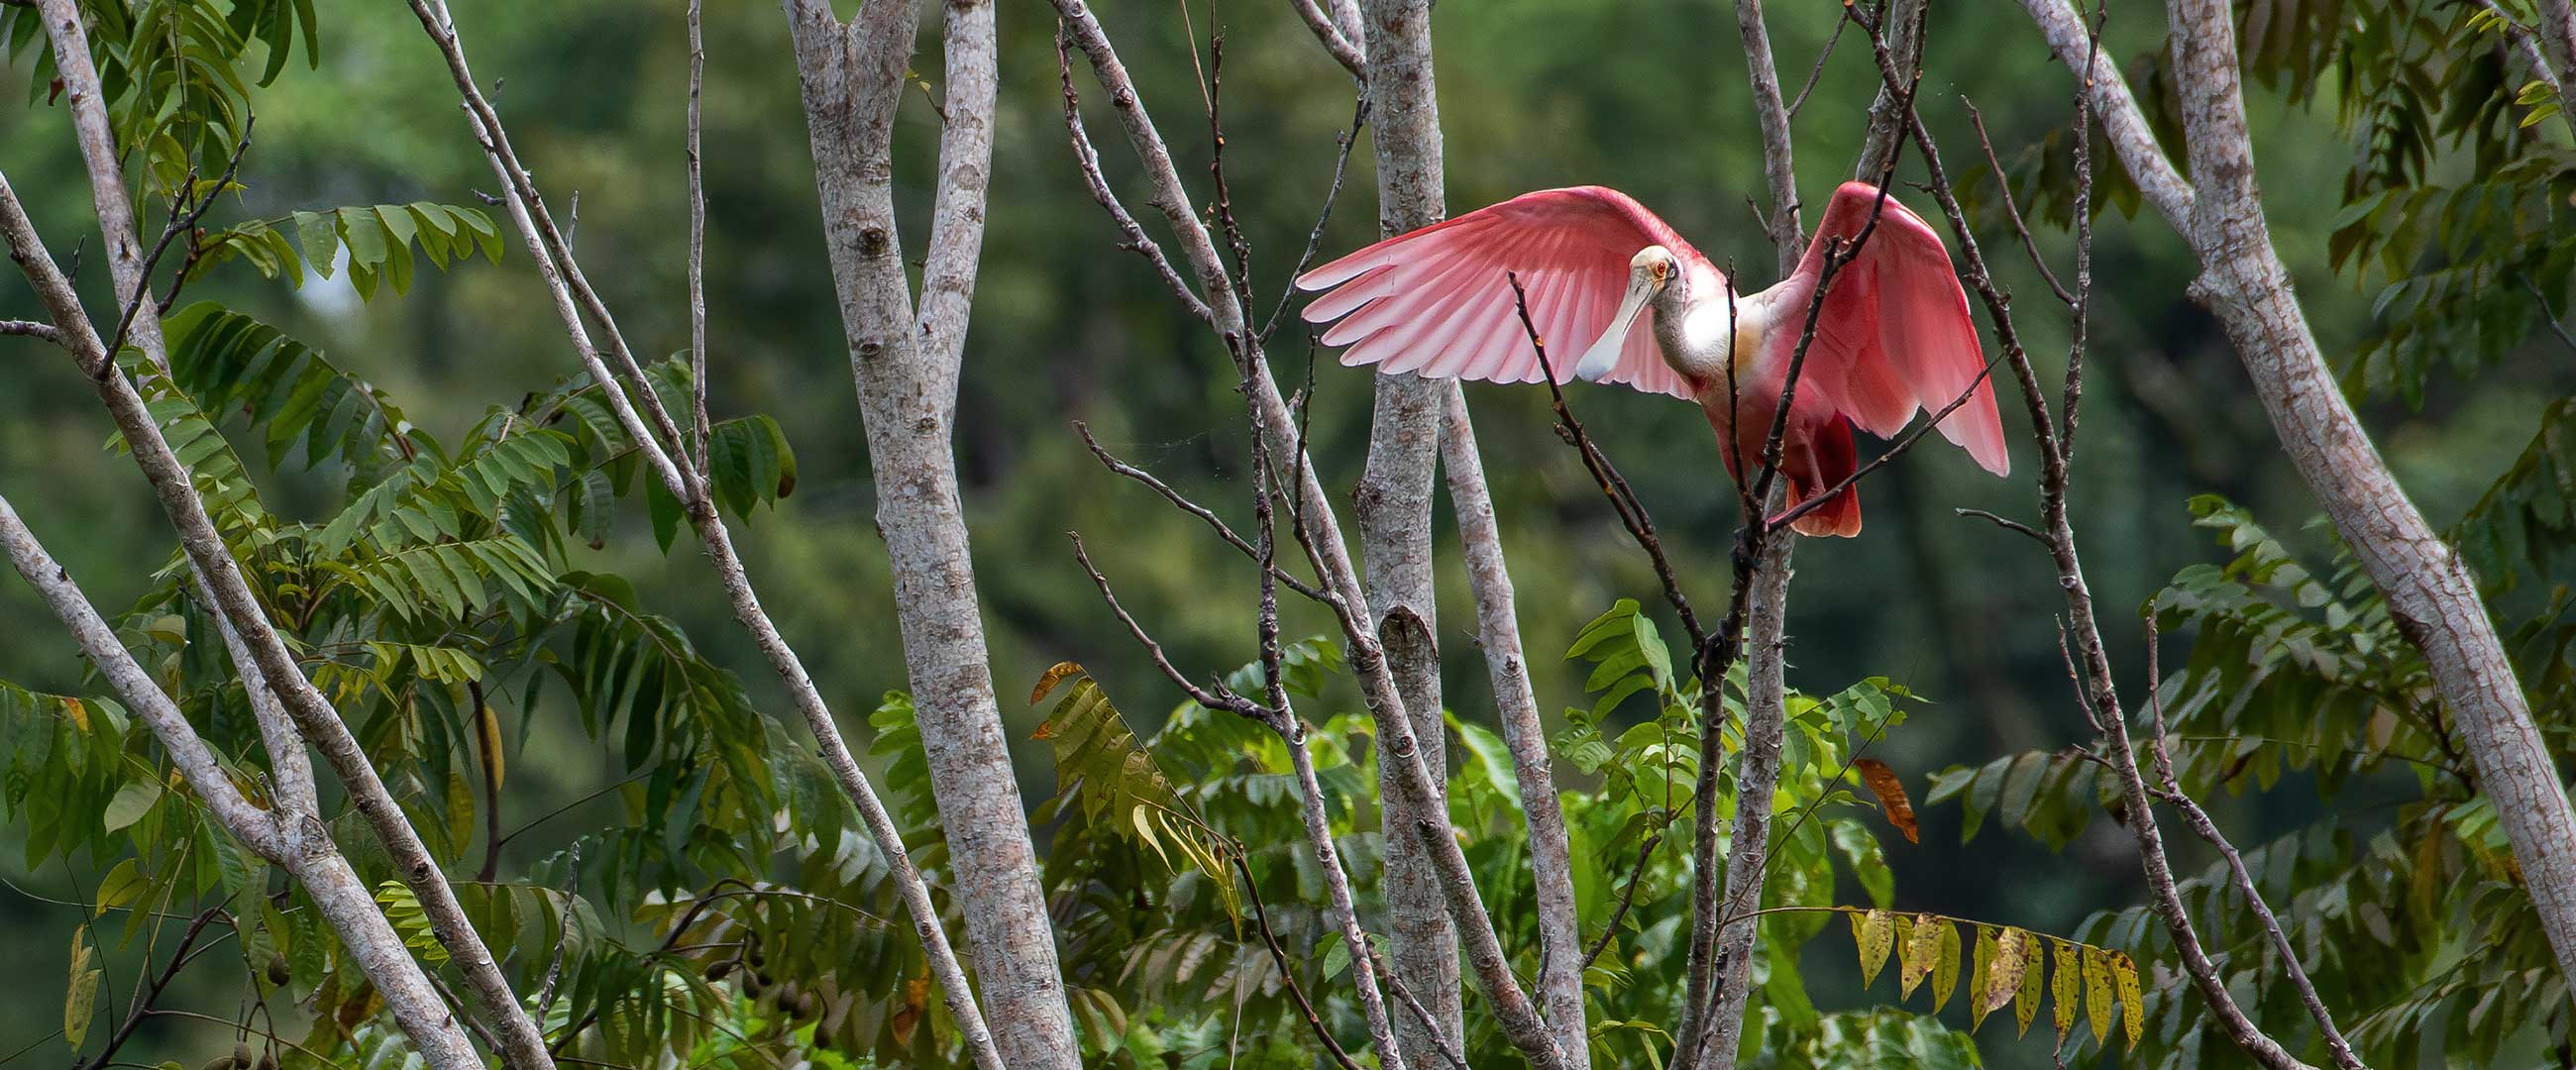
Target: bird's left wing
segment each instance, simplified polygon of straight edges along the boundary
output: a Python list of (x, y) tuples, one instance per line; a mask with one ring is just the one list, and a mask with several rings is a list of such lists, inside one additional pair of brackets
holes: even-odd
[[(1686, 262), (1702, 259), (1661, 219), (1624, 194), (1600, 186), (1537, 191), (1375, 244), (1312, 270), (1295, 280), (1302, 290), (1330, 289), (1301, 313), (1308, 322), (1339, 321), (1322, 336), (1326, 345), (1348, 345), (1340, 360), (1346, 365), (1379, 364), (1384, 371), (1500, 382), (1539, 382), (1543, 371), (1517, 316), (1506, 272), (1516, 273), (1528, 293), (1528, 311), (1545, 344), (1556, 381), (1569, 381), (1585, 349), (1609, 326), (1624, 289), (1632, 256), (1649, 245), (1664, 245)], [(1633, 324), (1607, 380), (1687, 399), (1692, 391), (1661, 358), (1652, 339), (1651, 310)]]
[(1889, 196), (1881, 207), (1878, 188), (1848, 181), (1836, 191), (1795, 273), (1818, 278), (1836, 240), (1851, 241), (1869, 232), (1857, 255), (1835, 276), (1819, 315), (1807, 372), (1840, 409), (1871, 434), (1892, 437), (1919, 411), (1937, 412), (1965, 393), (1969, 399), (1940, 423), (1940, 432), (1993, 474), (2008, 474), (2009, 461), (1992, 386), (1968, 304), (1941, 238), (1925, 221)]

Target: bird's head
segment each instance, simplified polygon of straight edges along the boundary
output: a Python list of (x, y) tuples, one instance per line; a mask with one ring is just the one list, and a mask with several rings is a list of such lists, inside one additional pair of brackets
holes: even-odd
[(1625, 293), (1607, 329), (1586, 352), (1575, 368), (1577, 378), (1595, 382), (1616, 369), (1630, 329), (1649, 304), (1668, 306), (1687, 286), (1681, 264), (1671, 250), (1661, 245), (1649, 245), (1632, 256)]

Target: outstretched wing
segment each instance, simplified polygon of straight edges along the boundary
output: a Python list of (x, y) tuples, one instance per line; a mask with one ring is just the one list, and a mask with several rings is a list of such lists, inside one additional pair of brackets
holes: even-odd
[[(1890, 196), (1860, 253), (1836, 275), (1827, 296), (1809, 358), (1838, 407), (1871, 434), (1891, 438), (1920, 411), (1937, 412), (1974, 387), (1971, 398), (1941, 422), (1938, 430), (1982, 466), (2000, 477), (2010, 468), (1993, 389), (1973, 320), (1947, 251), (1937, 231)], [(1795, 272), (1812, 280), (1820, 276), (1834, 239), (1853, 240), (1866, 228), (1881, 195), (1875, 186), (1849, 181), (1837, 190)]]
[[(1541, 382), (1543, 369), (1517, 316), (1506, 271), (1518, 275), (1557, 382), (1569, 382), (1584, 351), (1610, 324), (1626, 285), (1631, 258), (1648, 245), (1664, 245), (1686, 261), (1702, 259), (1669, 226), (1631, 198), (1603, 186), (1542, 190), (1382, 241), (1308, 272), (1296, 281), (1301, 290), (1330, 289), (1301, 313), (1310, 322), (1339, 321), (1322, 336), (1327, 345), (1348, 345), (1340, 360), (1346, 365), (1379, 364), (1384, 371), (1500, 382)], [(1655, 349), (1650, 312), (1632, 325), (1609, 381), (1684, 398), (1692, 392)]]

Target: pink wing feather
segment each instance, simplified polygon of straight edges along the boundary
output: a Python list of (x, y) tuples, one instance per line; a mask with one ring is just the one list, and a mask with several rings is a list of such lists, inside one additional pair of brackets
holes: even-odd
[[(1306, 321), (1335, 323), (1322, 337), (1327, 345), (1345, 345), (1344, 365), (1380, 364), (1383, 370), (1507, 383), (1542, 381), (1542, 370), (1516, 315), (1506, 271), (1518, 274), (1557, 381), (1569, 381), (1583, 349), (1608, 328), (1628, 278), (1629, 262), (1648, 245), (1664, 245), (1686, 261), (1705, 262), (1674, 230), (1630, 197), (1609, 188), (1589, 186), (1538, 191), (1383, 241), (1309, 271), (1296, 281), (1302, 290), (1330, 289), (1302, 312)], [(1609, 381), (1683, 398), (1693, 397), (1689, 388), (1661, 357), (1652, 335), (1651, 310), (1631, 328)]]
[[(1980, 382), (1986, 363), (1965, 296), (1941, 238), (1925, 221), (1890, 197), (1879, 212), (1878, 224), (1856, 258), (1837, 274), (1818, 319), (1818, 333), (1807, 358), (1825, 395), (1863, 429), (1884, 438), (1896, 435), (1918, 410), (1935, 414), (1974, 386), (1971, 399), (1941, 422), (1940, 432), (1996, 476), (2008, 474), (2009, 460), (1990, 377)], [(1820, 276), (1833, 238), (1852, 239), (1866, 227), (1880, 191), (1866, 183), (1848, 182), (1838, 189), (1795, 273), (1813, 279)]]

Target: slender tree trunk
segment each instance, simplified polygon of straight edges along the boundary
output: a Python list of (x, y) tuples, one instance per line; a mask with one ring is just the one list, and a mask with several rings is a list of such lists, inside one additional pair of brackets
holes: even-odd
[(916, 25), (910, 0), (872, 0), (844, 27), (821, 0), (796, 0), (790, 11), (823, 218), (878, 499), (877, 523), (890, 559), (898, 621), (921, 736), (966, 918), (969, 953), (981, 981), (1001, 1057), (1014, 1070), (1077, 1070), (1080, 1063), (1034, 853), (993, 686), (952, 449), (956, 397), (989, 157), (993, 86), (993, 8), (987, 0), (952, 0), (944, 6), (949, 35), (945, 139), (981, 137), (984, 154), (942, 155), (941, 198), (973, 196), (972, 220), (944, 210), (932, 231), (920, 317), (916, 319), (894, 216), (890, 141)]
[[(2514, 852), (2562, 971), (2576, 977), (2576, 819), (2520, 685), (2467, 568), (2416, 508), (2380, 457), (2332, 374), (2272, 242), (2258, 196), (2229, 10), (2207, 0), (2177, 0), (2170, 6), (2171, 36), (2191, 171), (2188, 182), (2175, 171), (2115, 68), (2098, 63), (2090, 90), (2112, 147), (2148, 199), (2185, 237), (2204, 268), (2189, 293), (2221, 320), (2293, 464), (2388, 603), (2403, 635), (2423, 652)], [(2064, 0), (2022, 0), (2062, 63), (2082, 71), (2090, 48), (2084, 26)], [(2543, 14), (2544, 39), (2561, 19)]]
[(1589, 1070), (1589, 1040), (1583, 993), (1584, 954), (1565, 817), (1552, 774), (1548, 744), (1531, 683), (1517, 623), (1515, 592), (1465, 398), (1453, 380), (1444, 405), (1442, 457), (1478, 618), (1478, 643), (1485, 657), (1504, 743), (1511, 752), (1524, 810), (1540, 940), (1539, 1000), (1570, 1070)]
[[(937, 983), (970, 1058), (981, 1070), (1000, 1070), (1002, 1062), (926, 884), (902, 842), (900, 831), (851, 754), (829, 708), (800, 659), (766, 613), (712, 496), (707, 480), (704, 312), (701, 273), (703, 207), (694, 120), (688, 141), (692, 198), (690, 294), (692, 391), (689, 418), (700, 453), (691, 459), (684, 434), (661, 406), (658, 394), (631, 358), (609, 309), (585, 278), (565, 236), (556, 227), (532, 178), (520, 164), (497, 112), (475, 82), (444, 0), (410, 0), (413, 10), (444, 57), (467, 110), (469, 126), (503, 190), (502, 198), (585, 371), (597, 382), (623, 385), (604, 394), (614, 414), (670, 494), (681, 502), (739, 622), (750, 634), (811, 729), (821, 758), (852, 802), (882, 855), (925, 954), (927, 972)], [(695, 26), (699, 4), (692, 3), (691, 116), (695, 120), (701, 57)], [(988, 54), (990, 34), (969, 35), (962, 52)], [(958, 89), (961, 107), (974, 107), (978, 83), (970, 77)], [(604, 355), (583, 320), (585, 312), (599, 324), (610, 348)], [(989, 143), (954, 146), (956, 155), (988, 158)], [(967, 122), (952, 129), (988, 135), (989, 124)], [(980, 217), (982, 186), (956, 187), (979, 198), (972, 207)], [(643, 412), (628, 398), (628, 390), (643, 402)]]
[[(1708, 885), (1723, 880), (1724, 895), (1694, 923), (1704, 942), (1695, 942), (1709, 986), (1706, 1017), (1686, 1017), (1685, 1051), (1675, 1058), (1678, 1065), (1728, 1069), (1736, 1064), (1760, 922), (1725, 922), (1761, 908), (1767, 868), (1771, 802), (1779, 779), (1785, 720), (1785, 621), (1795, 533), (1773, 532), (1758, 563), (1750, 590), (1745, 649), (1748, 669), (1744, 735), (1735, 782), (1735, 813), (1722, 878), (1714, 868), (1716, 815), (1712, 800), (1701, 799), (1697, 843), (1698, 880)], [(1760, 0), (1737, 0), (1736, 15), (1755, 110), (1763, 138), (1765, 175), (1772, 206), (1765, 224), (1783, 277), (1796, 266), (1802, 234), (1787, 110), (1781, 91)], [(1714, 741), (1721, 726), (1705, 723), (1701, 729)], [(1703, 687), (1723, 687), (1722, 681), (1703, 681)], [(1712, 900), (1704, 887), (1697, 902)], [(1703, 760), (1716, 751), (1704, 745)]]
[[(1370, 609), (1426, 768), (1445, 780), (1446, 758), (1436, 623), (1432, 510), (1441, 427), (1447, 398), (1456, 385), (1404, 373), (1377, 375), (1368, 456), (1354, 499)], [(1428, 0), (1366, 0), (1363, 4), (1381, 236), (1400, 234), (1437, 221), (1445, 216), (1439, 119), (1434, 84)], [(1428, 810), (1416, 811), (1400, 789), (1401, 770), (1381, 761), (1380, 778), (1386, 816), (1386, 884), (1393, 970), (1424, 1004), (1448, 1045), (1460, 1046), (1464, 1031), (1456, 932), (1430, 861), (1416, 838), (1393, 832), (1401, 824), (1431, 819), (1446, 829), (1445, 794)], [(1441, 1057), (1424, 1021), (1399, 1015), (1396, 1034), (1405, 1059), (1414, 1066), (1435, 1066)]]

